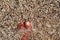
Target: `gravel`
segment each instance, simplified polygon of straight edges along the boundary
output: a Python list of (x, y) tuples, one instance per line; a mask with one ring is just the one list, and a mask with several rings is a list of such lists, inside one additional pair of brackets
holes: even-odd
[(28, 40), (60, 40), (60, 0), (0, 0), (0, 40), (21, 40), (22, 36), (23, 38), (24, 31), (19, 30), (17, 29), (17, 25), (19, 20), (26, 20), (24, 19), (31, 21), (31, 31), (29, 37), (28, 35)]

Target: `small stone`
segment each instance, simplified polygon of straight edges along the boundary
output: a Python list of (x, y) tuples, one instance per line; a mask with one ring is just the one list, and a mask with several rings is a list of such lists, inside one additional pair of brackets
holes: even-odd
[(7, 10), (3, 9), (1, 10), (4, 12)]
[(45, 13), (48, 13), (48, 10), (46, 10)]
[(48, 27), (50, 27), (52, 26), (48, 23), (46, 23), (47, 28)]

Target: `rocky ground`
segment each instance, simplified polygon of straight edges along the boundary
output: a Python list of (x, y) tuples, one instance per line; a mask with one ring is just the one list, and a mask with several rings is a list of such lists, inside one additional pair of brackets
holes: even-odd
[(17, 29), (17, 24), (19, 20), (24, 20), (24, 19), (32, 21), (31, 22), (31, 30), (30, 34), (28, 38), (28, 40), (60, 40), (60, 0), (0, 0), (0, 40), (21, 40), (22, 36), (23, 36), (24, 32)]

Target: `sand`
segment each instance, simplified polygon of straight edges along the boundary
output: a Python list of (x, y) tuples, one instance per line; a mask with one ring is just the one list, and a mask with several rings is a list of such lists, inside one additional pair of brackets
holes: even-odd
[(60, 0), (0, 0), (0, 40), (21, 40), (21, 38), (22, 38), (25, 31), (23, 30), (19, 30), (17, 29), (17, 25), (19, 21), (20, 20), (25, 20), (25, 19), (30, 21), (31, 23), (31, 29), (29, 37), (28, 35), (28, 40), (60, 40)]

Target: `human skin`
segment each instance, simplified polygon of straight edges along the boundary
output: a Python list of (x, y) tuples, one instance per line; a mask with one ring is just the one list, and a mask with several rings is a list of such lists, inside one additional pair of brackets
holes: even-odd
[(24, 29), (25, 28), (27, 30), (23, 36), (21, 40), (28, 40), (29, 33), (31, 28), (31, 24), (30, 21), (23, 21), (25, 22), (21, 21), (20, 21), (17, 26), (19, 30), (20, 29)]

